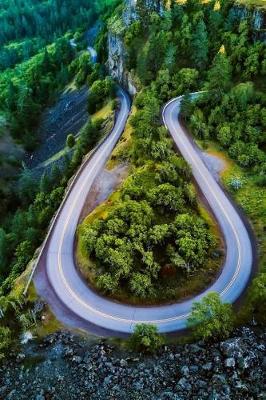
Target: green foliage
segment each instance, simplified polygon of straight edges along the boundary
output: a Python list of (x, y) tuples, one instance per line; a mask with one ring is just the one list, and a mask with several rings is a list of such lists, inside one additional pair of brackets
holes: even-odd
[(10, 350), (10, 348), (12, 341), (11, 336), (11, 332), (9, 328), (0, 326), (0, 359), (4, 357), (8, 350)]
[(73, 134), (69, 134), (67, 137), (66, 144), (70, 149), (74, 147), (76, 142), (75, 136)]
[(228, 337), (233, 330), (234, 322), (233, 310), (231, 304), (223, 304), (219, 296), (216, 292), (212, 292), (207, 295), (199, 302), (195, 302), (192, 308), (192, 312), (188, 319), (188, 327), (193, 329), (195, 336), (199, 338), (204, 340), (217, 339), (223, 339)]
[(154, 325), (142, 324), (138, 324), (134, 326), (134, 331), (130, 338), (128, 343), (130, 347), (134, 350), (143, 352), (152, 353), (156, 351), (164, 344), (164, 340), (163, 336), (158, 333), (158, 328)]
[(67, 183), (68, 179), (73, 173), (82, 160), (83, 156), (93, 147), (100, 137), (101, 127), (101, 123), (96, 121), (95, 123), (89, 122), (83, 129), (75, 146), (74, 152), (71, 160), (68, 160), (63, 170), (54, 167), (50, 170), (49, 174), (45, 173), (41, 178), (39, 183), (35, 180), (31, 181), (31, 176), (28, 176), (26, 170), (20, 180), (19, 191), (17, 195), (20, 199), (23, 208), (16, 211), (14, 215), (9, 216), (5, 229), (0, 229), (0, 280), (2, 293), (8, 293), (12, 286), (15, 279), (22, 273), (33, 256), (36, 248), (39, 246), (44, 238), (45, 231), (51, 219), (61, 203), (64, 193), (64, 187)]
[[(255, 91), (253, 82), (245, 82), (236, 85), (222, 94), (215, 96), (208, 94), (204, 94), (195, 100), (193, 104), (189, 103), (183, 110), (183, 114), (188, 117), (191, 112), (190, 122), (190, 126), (194, 134), (201, 138), (212, 137), (218, 140), (221, 145), (228, 150), (229, 155), (237, 161), (240, 166), (251, 169), (252, 173), (263, 177), (266, 160), (265, 147), (266, 139), (263, 133), (265, 129), (264, 118), (264, 111), (266, 106), (265, 99), (262, 93)], [(258, 178), (258, 182), (263, 182), (263, 178)]]
[(115, 96), (115, 86), (113, 81), (109, 77), (102, 80), (98, 80), (94, 82), (90, 90), (90, 95), (88, 101), (88, 110), (90, 114), (92, 114), (99, 110), (103, 105), (106, 100)]
[[(17, 66), (12, 70), (8, 70), (0, 74), (0, 84), (1, 92), (0, 97), (2, 106), (4, 106), (9, 117), (9, 122), (12, 136), (21, 142), (27, 150), (31, 151), (36, 145), (36, 136), (31, 132), (36, 126), (41, 110), (53, 97), (55, 91), (64, 86), (67, 82), (69, 78), (69, 72), (66, 66), (74, 57), (74, 53), (66, 38), (60, 38), (52, 45), (42, 50), (36, 55), (29, 60)], [(38, 85), (35, 84), (38, 80)]]
[(74, 76), (75, 74), (75, 82), (78, 87), (80, 87), (86, 83), (89, 75), (93, 74), (95, 71), (95, 67), (92, 65), (90, 56), (87, 51), (85, 52), (84, 52), (71, 63), (70, 68), (71, 71)]
[(206, 67), (208, 60), (208, 35), (206, 26), (203, 20), (201, 19), (200, 19), (196, 26), (194, 36), (193, 34), (192, 41), (192, 58), (196, 67), (200, 69), (204, 69)]
[(249, 293), (249, 303), (252, 309), (252, 313), (256, 320), (265, 326), (266, 322), (265, 310), (266, 304), (266, 273), (262, 272), (253, 280)]

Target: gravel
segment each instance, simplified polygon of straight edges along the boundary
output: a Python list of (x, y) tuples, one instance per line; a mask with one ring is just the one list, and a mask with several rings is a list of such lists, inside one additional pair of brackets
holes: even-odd
[(11, 355), (0, 368), (0, 399), (25, 399), (46, 400), (50, 399), (131, 400), (182, 400), (193, 399), (197, 400), (266, 399), (265, 388), (265, 370), (266, 366), (265, 345), (266, 332), (256, 333), (249, 328), (244, 328), (236, 333), (234, 337), (220, 343), (206, 344), (201, 342), (192, 344), (164, 346), (157, 355), (149, 356), (134, 353), (101, 340), (90, 340), (86, 337), (74, 336), (69, 332), (61, 332), (48, 336), (40, 342), (33, 342), (21, 348), (19, 353)]

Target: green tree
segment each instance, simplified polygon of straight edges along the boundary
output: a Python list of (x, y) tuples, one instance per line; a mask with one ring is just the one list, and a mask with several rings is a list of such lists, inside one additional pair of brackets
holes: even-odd
[(143, 324), (138, 324), (134, 326), (134, 331), (132, 335), (129, 340), (129, 345), (133, 350), (147, 352), (152, 353), (159, 349), (163, 345), (164, 341), (163, 336), (159, 334), (157, 327), (155, 325)]
[(97, 285), (99, 289), (106, 293), (115, 293), (118, 287), (118, 280), (113, 276), (109, 273), (107, 273), (100, 275), (97, 279)]
[(130, 280), (130, 289), (133, 294), (140, 297), (140, 298), (144, 298), (148, 296), (151, 292), (152, 288), (152, 283), (150, 278), (148, 275), (137, 272), (133, 274), (131, 279)]
[(219, 52), (214, 59), (213, 63), (208, 73), (208, 80), (207, 89), (212, 92), (209, 95), (210, 99), (216, 94), (215, 100), (217, 101), (221, 99), (223, 93), (227, 91), (230, 87), (232, 80), (232, 69), (229, 58), (223, 52)]
[(266, 273), (262, 272), (253, 280), (252, 285), (250, 289), (248, 297), (252, 308), (252, 311), (257, 321), (265, 325), (266, 323), (265, 306), (266, 308)]
[(197, 68), (202, 69), (207, 65), (208, 59), (208, 35), (207, 31), (206, 26), (203, 20), (201, 19), (197, 24), (195, 31), (195, 32), (192, 37), (192, 59), (194, 63)]
[(70, 149), (74, 147), (76, 142), (75, 136), (73, 134), (69, 134), (67, 137), (66, 143), (67, 147), (71, 148)]
[(10, 348), (12, 341), (11, 336), (11, 332), (9, 328), (7, 327), (0, 326), (0, 359), (4, 357), (7, 351), (11, 349)]
[(214, 292), (211, 292), (204, 297), (200, 302), (195, 302), (192, 308), (192, 312), (188, 319), (188, 327), (192, 329), (197, 337), (204, 340), (215, 339), (223, 339), (228, 337), (232, 331), (234, 326), (234, 316), (232, 306), (233, 305), (222, 303), (218, 293)]
[(0, 228), (0, 275), (4, 272), (7, 264), (8, 258), (7, 259), (8, 253), (8, 244), (7, 235), (4, 229)]

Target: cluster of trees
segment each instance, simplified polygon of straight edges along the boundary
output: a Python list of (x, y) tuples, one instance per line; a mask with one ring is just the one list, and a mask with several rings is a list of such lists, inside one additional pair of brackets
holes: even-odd
[(43, 38), (30, 39), (26, 39), (21, 41), (13, 42), (3, 47), (0, 51), (0, 71), (4, 71), (5, 69), (12, 68), (17, 64), (18, 64), (29, 59), (38, 52), (41, 48), (45, 47), (46, 42)]
[(104, 79), (102, 79), (96, 80), (92, 85), (90, 89), (90, 95), (88, 101), (88, 110), (91, 115), (100, 109), (101, 109), (107, 98), (114, 99), (115, 95), (115, 85), (112, 79), (108, 77)]
[[(211, 86), (212, 90), (202, 95), (190, 104), (188, 102), (184, 105), (183, 110), (185, 114), (190, 113), (189, 121), (189, 125), (193, 133), (197, 136), (203, 139), (214, 138), (226, 149), (231, 157), (237, 161), (240, 166), (253, 170), (254, 174), (258, 175), (258, 183), (266, 185), (266, 157), (265, 150), (266, 138), (265, 134), (266, 124), (266, 98), (264, 94), (255, 89), (254, 82), (245, 82), (234, 85), (229, 89), (223, 88), (213, 88), (214, 83), (216, 87), (222, 79), (222, 86), (228, 78), (224, 75), (227, 70), (220, 70), (224, 64), (225, 54), (215, 59), (214, 63), (209, 72), (210, 81), (206, 84)], [(219, 93), (215, 92), (219, 89)]]
[(214, 2), (212, 1), (203, 7), (201, 3), (197, 1), (188, 1), (185, 5), (181, 5), (171, 1), (170, 11), (166, 12), (162, 17), (151, 8), (148, 12), (144, 2), (138, 2), (138, 9), (139, 19), (131, 25), (129, 29), (125, 32), (125, 41), (128, 52), (127, 62), (129, 69), (135, 69), (143, 84), (146, 84), (157, 78), (158, 71), (166, 69), (172, 74), (183, 68), (191, 68), (200, 71), (203, 75), (208, 64), (213, 55), (218, 48), (220, 30), (223, 24), (223, 18), (219, 11), (214, 9)]
[(95, 281), (98, 288), (108, 294), (117, 295), (121, 292), (121, 288), (132, 296), (147, 299), (157, 298), (159, 294), (157, 288), (164, 279), (163, 275), (165, 270), (176, 276), (187, 276), (203, 266), (205, 261), (214, 245), (214, 242), (207, 225), (198, 215), (196, 196), (191, 180), (191, 173), (190, 169), (183, 159), (175, 154), (171, 141), (167, 136), (166, 130), (160, 126), (160, 105), (152, 89), (148, 89), (137, 97), (136, 103), (138, 110), (130, 122), (134, 128), (133, 141), (132, 160), (137, 166), (134, 173), (124, 182), (120, 192), (120, 199), (108, 211), (108, 217), (103, 220), (97, 218), (92, 224), (83, 226), (81, 238), (83, 249), (86, 253), (95, 263)]
[(221, 2), (210, 1), (206, 4), (196, 0), (189, 0), (183, 5), (171, 1), (170, 10), (159, 16), (152, 7), (148, 11), (144, 1), (138, 1), (138, 20), (134, 22), (124, 34), (124, 39), (127, 49), (127, 67), (133, 69), (143, 85), (151, 84), (158, 97), (165, 100), (177, 95), (188, 93), (200, 88), (208, 91), (192, 104), (185, 98), (183, 113), (185, 119), (189, 120), (192, 131), (201, 138), (215, 138), (227, 149), (231, 157), (235, 158), (242, 167), (253, 167), (260, 183), (266, 184), (265, 147), (265, 94), (259, 90), (260, 86), (266, 75), (266, 47), (263, 42), (256, 40), (250, 21), (238, 18), (231, 10), (231, 2), (226, 0)]
[(38, 121), (40, 113), (45, 105), (54, 98), (57, 91), (62, 88), (69, 80), (71, 76), (68, 65), (74, 58), (75, 54), (66, 38), (59, 38), (53, 45), (49, 46), (26, 62), (22, 63), (14, 69), (5, 71), (0, 74), (0, 100), (9, 121), (11, 133), (14, 139), (20, 142), (28, 150), (32, 150), (36, 143), (37, 138), (32, 132)]

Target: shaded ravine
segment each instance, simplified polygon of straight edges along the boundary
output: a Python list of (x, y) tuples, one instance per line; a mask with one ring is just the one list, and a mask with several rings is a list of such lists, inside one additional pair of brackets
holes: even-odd
[(225, 262), (221, 273), (215, 283), (195, 298), (177, 304), (149, 307), (140, 307), (121, 304), (102, 297), (87, 286), (78, 273), (74, 261), (74, 247), (76, 227), (84, 204), (84, 200), (89, 192), (96, 177), (103, 168), (123, 130), (129, 114), (129, 101), (126, 94), (122, 92), (122, 106), (115, 127), (109, 136), (86, 164), (74, 183), (56, 220), (45, 250), (45, 256), (42, 261), (51, 287), (57, 298), (68, 312), (75, 316), (85, 323), (111, 334), (129, 334), (137, 323), (152, 323), (157, 325), (160, 332), (169, 332), (178, 331), (186, 328), (187, 318), (191, 310), (193, 301), (199, 300), (209, 292), (214, 291), (219, 293), (223, 301), (234, 303), (239, 298), (247, 285), (252, 269), (254, 255), (248, 231), (240, 215), (205, 165), (195, 145), (190, 139), (178, 119), (182, 97), (170, 101), (163, 110), (163, 119), (180, 152), (192, 168), (194, 178), (207, 201), (219, 224), (225, 239), (227, 251)]

